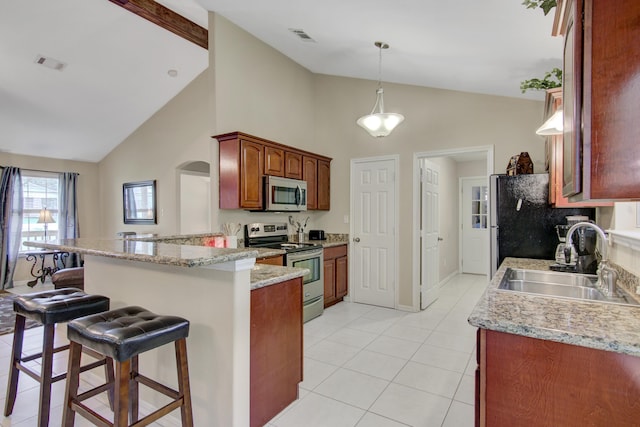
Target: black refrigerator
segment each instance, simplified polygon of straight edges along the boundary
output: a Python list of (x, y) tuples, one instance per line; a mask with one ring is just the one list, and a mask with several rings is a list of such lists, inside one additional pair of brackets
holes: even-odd
[(555, 226), (559, 224), (567, 224), (565, 217), (571, 215), (583, 215), (595, 220), (595, 208), (552, 208), (548, 203), (549, 181), (549, 174), (526, 174), (517, 176), (497, 175), (490, 175), (490, 206), (491, 274), (492, 278), (505, 257), (530, 258), (555, 260), (555, 251), (559, 242), (556, 231)]

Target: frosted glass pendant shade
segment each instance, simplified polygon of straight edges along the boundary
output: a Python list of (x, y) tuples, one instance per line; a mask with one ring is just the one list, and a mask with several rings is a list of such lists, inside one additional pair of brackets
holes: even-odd
[(559, 135), (563, 133), (563, 110), (559, 109), (536, 130), (536, 134), (542, 136), (546, 136)]
[(383, 88), (378, 88), (376, 92), (377, 95), (375, 104), (371, 113), (362, 117), (357, 120), (357, 124), (367, 131), (372, 137), (384, 137), (389, 135), (404, 119), (403, 115), (395, 113), (384, 113)]

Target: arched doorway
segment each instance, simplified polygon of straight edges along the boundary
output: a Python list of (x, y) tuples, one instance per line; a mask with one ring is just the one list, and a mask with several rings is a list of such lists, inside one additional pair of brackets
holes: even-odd
[(200, 161), (193, 161), (181, 165), (177, 170), (178, 208), (177, 217), (179, 234), (191, 234), (202, 233), (211, 231), (211, 207), (210, 166), (208, 162)]

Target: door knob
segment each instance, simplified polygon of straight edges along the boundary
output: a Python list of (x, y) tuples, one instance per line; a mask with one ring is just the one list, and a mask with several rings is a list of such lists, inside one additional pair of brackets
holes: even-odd
[(438, 241), (443, 241), (443, 238), (439, 237), (438, 236)]
[(356, 237), (352, 240), (357, 243), (358, 242), (360, 242), (360, 238), (358, 237)]

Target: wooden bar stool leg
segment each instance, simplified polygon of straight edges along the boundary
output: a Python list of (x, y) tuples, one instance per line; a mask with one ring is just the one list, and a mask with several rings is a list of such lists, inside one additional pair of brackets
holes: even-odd
[(131, 420), (132, 424), (138, 421), (139, 415), (139, 384), (136, 378), (139, 372), (139, 360), (137, 355), (131, 359), (131, 370), (129, 386), (129, 408)]
[(19, 376), (19, 372), (17, 366), (20, 362), (22, 351), (25, 326), (25, 317), (16, 314), (15, 319), (14, 334), (10, 368), (6, 396), (4, 416), (8, 416), (12, 413), (16, 398)]
[(115, 379), (114, 372), (113, 361), (110, 357), (105, 357), (105, 373), (106, 383), (110, 384), (108, 392), (108, 399), (110, 408), (113, 412), (114, 408), (114, 389)]
[(122, 362), (116, 361), (115, 374), (115, 384), (114, 421), (114, 427), (124, 427), (128, 426), (129, 391), (129, 384), (131, 368), (131, 359)]
[(38, 423), (39, 427), (47, 427), (49, 423), (50, 403), (51, 396), (52, 376), (53, 353), (54, 341), (55, 324), (44, 325), (44, 331), (41, 363), (40, 384), (40, 399)]
[(182, 427), (193, 427), (193, 419), (191, 398), (188, 367), (186, 339), (182, 338), (175, 341), (175, 348), (178, 379), (179, 392), (183, 397), (183, 402), (181, 409)]
[(71, 407), (73, 401), (77, 399), (79, 385), (80, 365), (80, 361), (82, 353), (82, 346), (79, 344), (72, 341), (70, 343), (69, 356), (65, 394), (65, 402), (63, 412), (62, 427), (74, 427), (75, 412)]

